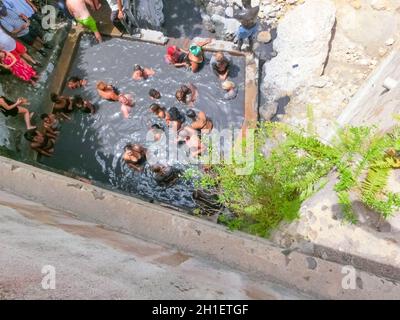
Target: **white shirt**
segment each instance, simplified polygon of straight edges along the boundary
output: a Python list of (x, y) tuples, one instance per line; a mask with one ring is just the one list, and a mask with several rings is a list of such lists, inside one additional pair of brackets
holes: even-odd
[(118, 11), (118, 4), (117, 0), (106, 0), (109, 5), (111, 9), (111, 11)]
[(34, 13), (34, 12), (30, 5), (24, 0), (3, 0), (3, 2), (7, 8), (12, 10), (19, 14), (23, 14), (27, 17), (30, 18)]
[(0, 50), (4, 50), (5, 51), (10, 52), (16, 49), (16, 41), (11, 37), (1, 28), (0, 29)]

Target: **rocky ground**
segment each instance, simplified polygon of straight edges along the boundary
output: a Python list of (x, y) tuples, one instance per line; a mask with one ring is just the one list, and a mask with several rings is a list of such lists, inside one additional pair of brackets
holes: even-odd
[[(278, 29), (274, 45), (277, 56), (264, 66), (264, 77), (262, 85), (262, 105), (259, 113), (264, 120), (277, 119), (297, 126), (306, 127), (312, 113), (312, 119), (315, 124), (317, 132), (324, 136), (327, 128), (335, 125), (335, 121), (341, 112), (371, 73), (396, 45), (400, 26), (400, 2), (392, 0), (253, 0), (252, 5), (260, 5), (260, 31), (270, 31), (273, 36), (264, 32), (259, 39), (263, 43), (274, 37), (274, 28)], [(233, 0), (198, 0), (204, 8), (203, 20), (206, 28), (216, 33), (216, 37), (234, 41), (234, 34), (238, 27), (237, 20), (226, 18), (225, 10), (232, 5)]]

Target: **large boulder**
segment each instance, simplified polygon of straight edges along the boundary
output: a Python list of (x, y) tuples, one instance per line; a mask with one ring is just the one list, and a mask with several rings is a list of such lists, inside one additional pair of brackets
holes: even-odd
[(137, 3), (137, 17), (140, 23), (140, 27), (146, 27), (151, 29), (160, 30), (163, 23), (164, 23), (164, 19), (163, 8), (164, 8), (162, 0), (139, 0)]
[(314, 77), (322, 74), (328, 55), (330, 42), (332, 38), (332, 30), (335, 24), (336, 16), (336, 10), (335, 6), (331, 0), (307, 0), (305, 3), (295, 8), (286, 15), (278, 26), (277, 33), (277, 37), (274, 43), (274, 49), (277, 53), (276, 57), (264, 65), (264, 77), (262, 85), (262, 91), (264, 95), (265, 104), (261, 109), (261, 115), (267, 120), (275, 115), (277, 106), (276, 101), (283, 96), (291, 95), (296, 89), (305, 84)]
[(215, 26), (215, 28), (217, 32), (221, 37), (222, 38), (227, 41), (231, 41), (234, 40), (236, 34), (240, 26), (240, 24), (236, 19), (228, 18), (223, 17), (219, 15), (212, 15), (211, 20)]

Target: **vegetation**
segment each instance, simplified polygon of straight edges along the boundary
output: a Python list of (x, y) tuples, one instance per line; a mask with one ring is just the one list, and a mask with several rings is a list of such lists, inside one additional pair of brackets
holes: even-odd
[[(340, 130), (336, 141), (331, 144), (321, 142), (309, 125), (307, 132), (291, 128), (281, 123), (264, 123), (258, 128), (255, 135), (254, 158), (254, 166), (248, 175), (238, 175), (237, 171), (243, 167), (241, 163), (234, 161), (213, 166), (207, 173), (188, 171), (186, 176), (196, 180), (197, 187), (217, 195), (219, 203), (229, 210), (233, 215), (220, 215), (220, 221), (233, 229), (239, 229), (265, 238), (283, 221), (291, 221), (297, 218), (302, 203), (325, 185), (330, 172), (337, 171), (338, 181), (335, 187), (346, 222), (356, 223), (357, 219), (352, 207), (351, 194), (356, 195), (365, 205), (379, 213), (386, 219), (400, 207), (400, 195), (386, 191), (390, 170), (400, 167), (400, 158), (396, 150), (400, 150), (400, 129), (396, 128), (389, 134), (378, 134), (374, 128), (358, 127), (351, 127)], [(242, 141), (242, 148), (247, 148), (246, 141)], [(313, 113), (310, 107), (309, 114)]]

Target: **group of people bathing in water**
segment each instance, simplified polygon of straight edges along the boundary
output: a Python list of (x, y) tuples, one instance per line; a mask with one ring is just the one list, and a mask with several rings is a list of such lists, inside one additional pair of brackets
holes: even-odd
[[(214, 126), (212, 120), (202, 111), (196, 113), (192, 108), (199, 97), (199, 92), (194, 84), (183, 85), (177, 90), (175, 96), (178, 102), (188, 106), (186, 116), (192, 122), (184, 127), (185, 117), (175, 106), (168, 109), (161, 106), (159, 102), (162, 98), (161, 93), (155, 89), (149, 90), (149, 98), (154, 101), (148, 109), (160, 120), (164, 121), (166, 126), (155, 124), (151, 127), (155, 142), (160, 141), (165, 133), (165, 127), (174, 130), (177, 134), (176, 142), (186, 144), (191, 156), (195, 158), (205, 152), (206, 148), (201, 139), (201, 134), (207, 134), (211, 132)], [(45, 156), (52, 156), (56, 140), (60, 132), (60, 120), (64, 119), (69, 120), (71, 112), (78, 111), (90, 114), (96, 113), (96, 108), (89, 100), (83, 99), (80, 95), (70, 96), (63, 96), (52, 93), (50, 97), (53, 104), (53, 113), (41, 115), (43, 129), (39, 130), (31, 124), (32, 115), (25, 106), (29, 104), (28, 99), (20, 98), (15, 103), (4, 97), (0, 97), (0, 110), (7, 116), (24, 115), (27, 131), (24, 136), (30, 143), (32, 149)], [(205, 42), (191, 46), (189, 51), (182, 50), (174, 46), (168, 47), (165, 59), (167, 63), (178, 68), (187, 66), (194, 72), (199, 71), (200, 66), (206, 59), (201, 45), (210, 42)], [(238, 91), (236, 86), (233, 82), (228, 80), (232, 67), (232, 59), (220, 51), (211, 57), (210, 67), (213, 72), (221, 81), (222, 87), (225, 91), (224, 99), (229, 100), (236, 98)], [(99, 81), (96, 85), (97, 93), (101, 99), (120, 103), (122, 116), (127, 119), (136, 102), (133, 95), (120, 93), (114, 86), (103, 81)], [(141, 144), (128, 144), (124, 149), (123, 160), (130, 168), (139, 171), (143, 170), (147, 155), (147, 149)], [(159, 180), (168, 181), (177, 172), (167, 165), (155, 165), (150, 168)], [(145, 80), (156, 75), (155, 70), (135, 65), (132, 76), (135, 81)], [(87, 80), (75, 76), (68, 79), (67, 87), (72, 90), (84, 87), (88, 84)], [(195, 63), (193, 56), (199, 58)], [(198, 52), (194, 47), (201, 48)]]

